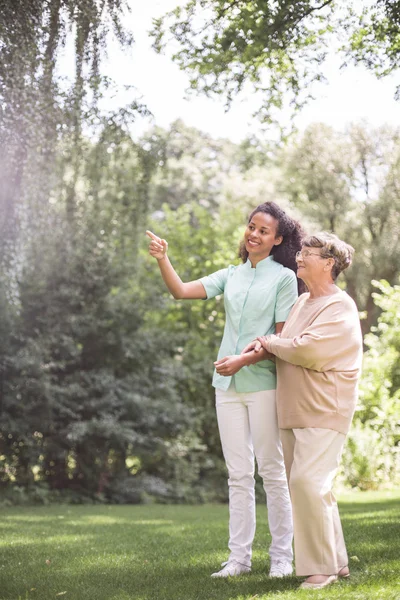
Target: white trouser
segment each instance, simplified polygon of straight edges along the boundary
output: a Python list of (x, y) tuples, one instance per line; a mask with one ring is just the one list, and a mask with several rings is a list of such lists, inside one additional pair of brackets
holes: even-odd
[(336, 431), (319, 428), (302, 428), (304, 429), (281, 430), (281, 436), (293, 507), (296, 576), (308, 576), (317, 574), (332, 575), (348, 564), (348, 559), (336, 500), (332, 490), (332, 483), (338, 468), (346, 436)]
[(255, 532), (255, 505), (254, 454), (257, 461), (258, 472), (262, 479), (267, 498), (268, 520), (272, 541), (269, 551), (271, 560), (283, 559), (291, 562), (293, 558), (292, 546), (293, 530), (291, 506), (276, 413), (275, 390), (246, 393), (237, 393), (232, 386), (226, 391), (216, 389), (216, 408), (222, 448), (229, 475), (229, 545), (230, 553), (229, 560), (235, 560), (247, 566), (251, 566), (252, 544)]

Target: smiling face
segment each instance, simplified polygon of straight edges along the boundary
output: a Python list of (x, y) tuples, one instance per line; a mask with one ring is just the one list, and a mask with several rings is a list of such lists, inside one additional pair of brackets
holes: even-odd
[(283, 240), (282, 236), (277, 236), (278, 222), (275, 218), (268, 214), (261, 212), (257, 212), (251, 219), (245, 231), (244, 237), (245, 247), (249, 255), (249, 258), (253, 266), (258, 262), (269, 256), (273, 247), (280, 244)]

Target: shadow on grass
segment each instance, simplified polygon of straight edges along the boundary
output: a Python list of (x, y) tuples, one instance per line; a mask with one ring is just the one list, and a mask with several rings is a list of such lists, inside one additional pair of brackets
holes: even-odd
[[(210, 575), (226, 557), (227, 523), (227, 508), (223, 506), (184, 507), (180, 506), (88, 506), (80, 507), (61, 506), (5, 510), (0, 524), (0, 599), (7, 600), (39, 598), (45, 600), (66, 591), (66, 600), (227, 600), (288, 593), (298, 587), (298, 579), (270, 580), (267, 576), (267, 548), (270, 540), (266, 525), (265, 510), (261, 509), (256, 539), (252, 575), (227, 580), (211, 579)], [(354, 585), (366, 583), (372, 575), (375, 583), (386, 583), (400, 555), (400, 500), (385, 500), (378, 503), (340, 503), (340, 510), (349, 553), (353, 579)]]

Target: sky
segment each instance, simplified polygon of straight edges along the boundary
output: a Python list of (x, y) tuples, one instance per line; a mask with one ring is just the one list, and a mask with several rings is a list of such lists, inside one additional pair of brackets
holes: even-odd
[[(158, 55), (151, 47), (151, 40), (148, 33), (152, 25), (152, 18), (160, 16), (186, 0), (148, 0), (144, 1), (130, 0), (131, 12), (123, 22), (133, 33), (136, 42), (131, 50), (122, 52), (114, 41), (108, 45), (108, 56), (102, 68), (120, 85), (134, 85), (137, 94), (155, 116), (151, 123), (165, 127), (180, 117), (188, 125), (209, 133), (214, 137), (226, 137), (237, 143), (251, 133), (257, 133), (260, 127), (258, 122), (252, 115), (256, 107), (254, 96), (250, 95), (234, 102), (229, 112), (225, 111), (223, 102), (193, 95), (186, 99), (185, 90), (188, 86), (188, 76), (176, 66), (168, 55)], [(323, 71), (330, 84), (322, 84), (315, 88), (316, 99), (307, 106), (296, 119), (296, 125), (302, 131), (312, 122), (322, 122), (342, 130), (350, 122), (365, 120), (375, 126), (387, 123), (400, 127), (400, 103), (393, 100), (399, 74), (378, 81), (370, 72), (360, 66), (354, 66), (341, 70), (339, 57), (332, 52)], [(150, 126), (150, 121), (139, 120), (133, 127), (133, 135), (139, 135)], [(126, 94), (121, 91), (113, 101), (122, 104), (132, 99), (133, 91)]]

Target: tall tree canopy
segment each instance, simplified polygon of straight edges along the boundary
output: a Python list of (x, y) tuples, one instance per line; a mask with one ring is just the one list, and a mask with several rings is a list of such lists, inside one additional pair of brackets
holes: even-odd
[(173, 56), (179, 67), (190, 74), (190, 85), (193, 90), (208, 95), (222, 95), (228, 106), (235, 95), (244, 90), (256, 92), (260, 99), (259, 115), (266, 123), (276, 118), (277, 110), (287, 105), (298, 110), (311, 96), (311, 84), (323, 78), (322, 66), (330, 43), (343, 51), (343, 60), (361, 62), (382, 76), (398, 67), (400, 55), (399, 33), (400, 29), (400, 2), (396, 0), (375, 0), (360, 10), (360, 4), (345, 3), (334, 0), (279, 0), (191, 0), (154, 22), (154, 46), (159, 52), (172, 40), (178, 43), (178, 49)]

